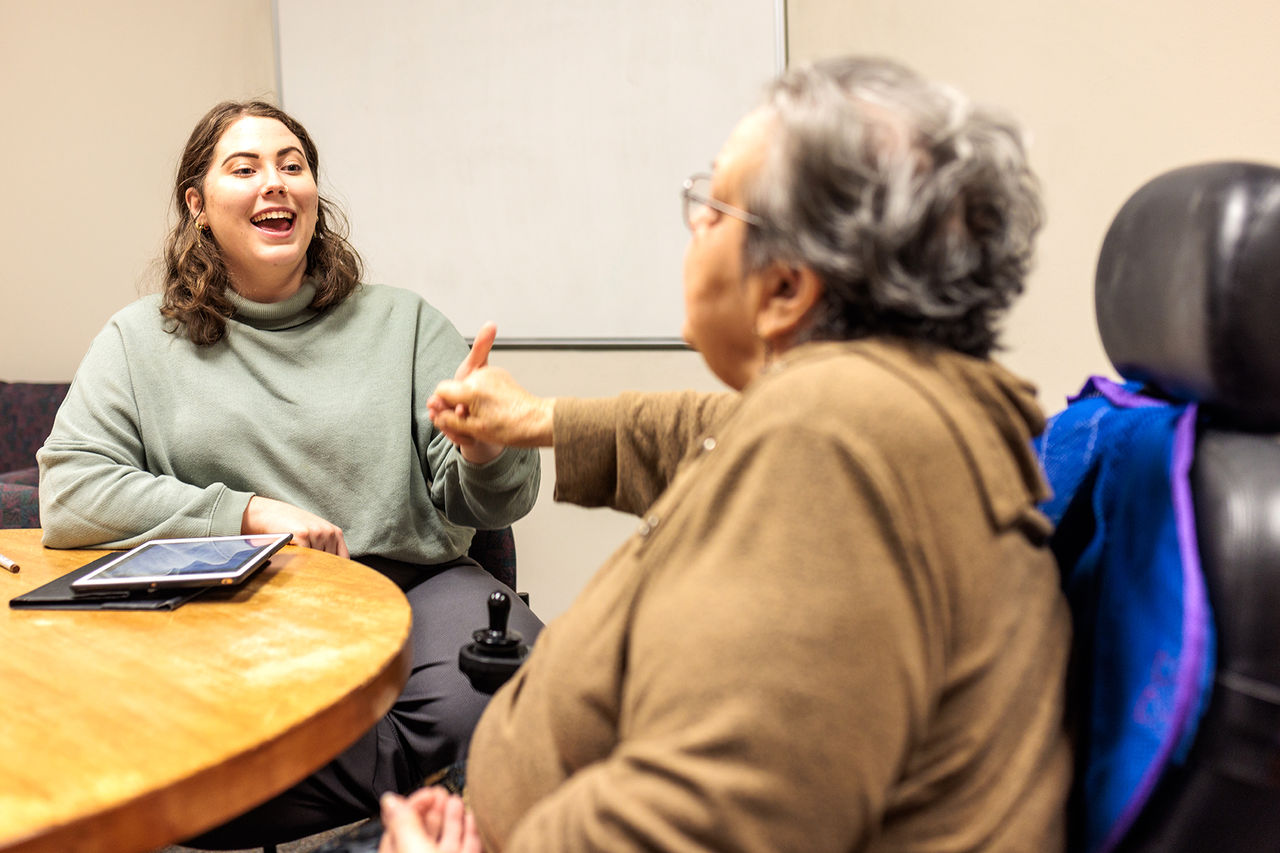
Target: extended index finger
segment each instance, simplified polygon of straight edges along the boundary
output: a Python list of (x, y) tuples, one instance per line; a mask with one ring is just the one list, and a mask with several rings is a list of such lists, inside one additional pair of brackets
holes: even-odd
[(486, 365), (490, 351), (496, 338), (497, 328), (495, 323), (487, 322), (481, 328), (475, 338), (470, 352), (460, 365), (455, 374), (455, 379), (460, 380), (465, 378), (472, 372)]

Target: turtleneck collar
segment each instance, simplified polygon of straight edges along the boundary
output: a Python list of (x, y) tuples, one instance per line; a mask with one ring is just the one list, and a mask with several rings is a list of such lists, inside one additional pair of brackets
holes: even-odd
[(249, 300), (229, 287), (225, 293), (235, 309), (235, 319), (259, 329), (276, 330), (295, 327), (308, 321), (320, 312), (309, 306), (316, 294), (315, 284), (309, 279), (304, 279), (297, 292), (282, 301), (271, 303), (262, 303)]

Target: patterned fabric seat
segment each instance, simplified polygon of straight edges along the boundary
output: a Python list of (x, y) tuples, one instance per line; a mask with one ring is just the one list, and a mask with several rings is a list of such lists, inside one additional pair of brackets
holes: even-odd
[(35, 454), (50, 432), (55, 415), (70, 385), (66, 383), (38, 383), (0, 382), (0, 528), (31, 528), (39, 526), (38, 483)]

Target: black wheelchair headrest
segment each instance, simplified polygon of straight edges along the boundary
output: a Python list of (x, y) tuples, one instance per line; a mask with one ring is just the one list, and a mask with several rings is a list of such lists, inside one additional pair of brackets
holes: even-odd
[(1219, 162), (1185, 167), (1162, 174), (1139, 189), (1121, 208), (1104, 239), (1097, 268), (1095, 298), (1098, 327), (1109, 359), (1123, 378), (1144, 382), (1175, 398), (1198, 401), (1219, 417), (1243, 428), (1280, 430), (1280, 168), (1244, 162)]

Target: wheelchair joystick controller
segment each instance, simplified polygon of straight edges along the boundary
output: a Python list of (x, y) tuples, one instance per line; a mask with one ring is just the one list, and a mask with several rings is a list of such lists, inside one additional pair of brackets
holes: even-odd
[[(511, 602), (507, 594), (496, 590), (487, 599), (489, 626), (472, 632), (472, 642), (460, 648), (458, 661), (460, 668), (478, 692), (492, 694), (513, 675), (530, 652), (519, 632), (508, 630)], [(314, 853), (376, 853), (381, 842), (383, 824), (379, 818), (373, 817), (352, 830), (330, 839), (314, 850)], [(437, 775), (428, 780), (426, 784), (440, 784), (448, 788), (458, 781), (452, 776), (455, 766), (441, 778)]]
[(459, 666), (477, 691), (491, 695), (514, 674), (529, 653), (529, 649), (518, 632), (507, 629), (511, 603), (507, 594), (501, 591), (494, 591), (487, 600), (489, 621), (488, 627), (473, 631), (472, 642), (462, 647), (459, 652)]

